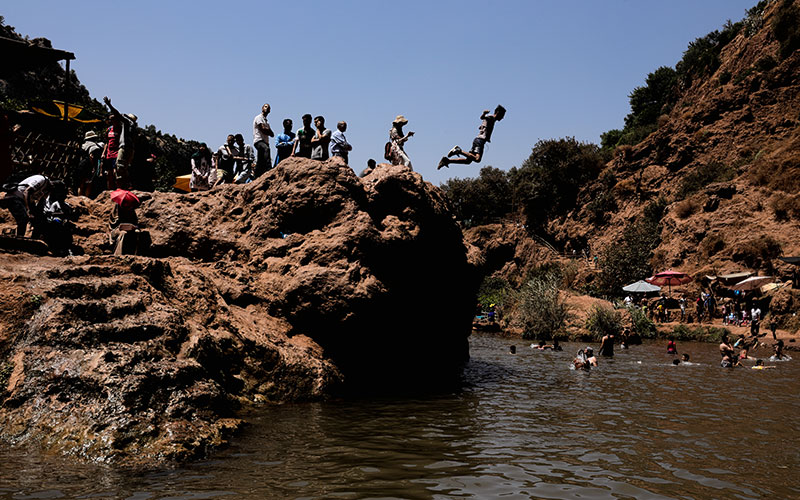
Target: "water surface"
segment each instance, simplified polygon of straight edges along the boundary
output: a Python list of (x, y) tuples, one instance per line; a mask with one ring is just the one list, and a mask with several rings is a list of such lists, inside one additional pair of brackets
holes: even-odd
[[(800, 498), (796, 476), (800, 463), (800, 381), (800, 362), (766, 363), (778, 368), (760, 371), (748, 368), (721, 369), (715, 345), (679, 344), (679, 352), (690, 352), (694, 365), (673, 366), (663, 342), (634, 346), (587, 373), (569, 369), (569, 362), (580, 345), (566, 343), (564, 352), (534, 351), (521, 341), (476, 335), (471, 338), (472, 359), (465, 370), (463, 386), (454, 392), (415, 398), (365, 399), (261, 408), (249, 417), (252, 423), (231, 446), (208, 461), (136, 476), (96, 466), (82, 465), (20, 449), (0, 448), (0, 499), (69, 498), (190, 499), (225, 498), (442, 498), (592, 498)], [(517, 345), (517, 355), (507, 353), (511, 344)], [(766, 349), (753, 354), (768, 358)]]

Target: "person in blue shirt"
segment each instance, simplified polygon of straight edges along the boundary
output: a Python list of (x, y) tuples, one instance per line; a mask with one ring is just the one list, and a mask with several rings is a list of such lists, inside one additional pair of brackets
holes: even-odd
[(277, 152), (275, 162), (275, 167), (283, 160), (291, 156), (296, 134), (292, 130), (293, 124), (292, 120), (287, 118), (283, 122), (284, 131), (276, 137), (276, 148)]

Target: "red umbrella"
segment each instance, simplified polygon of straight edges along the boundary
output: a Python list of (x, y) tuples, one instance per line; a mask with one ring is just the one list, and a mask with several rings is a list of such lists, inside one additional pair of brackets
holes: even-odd
[(667, 270), (657, 274), (644, 280), (652, 284), (662, 286), (668, 286), (671, 294), (671, 286), (683, 284), (690, 282), (693, 279), (688, 274), (678, 271)]
[(121, 189), (117, 189), (111, 193), (111, 200), (122, 207), (127, 208), (134, 208), (139, 207), (140, 201), (136, 195), (129, 191)]

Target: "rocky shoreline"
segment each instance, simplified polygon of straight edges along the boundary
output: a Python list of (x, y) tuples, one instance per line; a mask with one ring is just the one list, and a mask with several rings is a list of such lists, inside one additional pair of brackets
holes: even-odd
[(72, 198), (82, 216), (76, 241), (87, 255), (61, 258), (5, 253), (0, 260), (2, 309), (0, 315), (1, 384), (0, 437), (11, 443), (39, 443), (47, 449), (93, 461), (127, 465), (146, 465), (197, 458), (222, 445), (243, 423), (241, 411), (254, 404), (322, 399), (353, 387), (389, 389), (421, 383), (429, 386), (458, 376), (460, 366), (468, 359), (468, 337), (478, 275), (441, 192), (406, 167), (382, 166), (361, 180), (337, 158), (324, 163), (292, 158), (247, 186), (225, 186), (208, 193), (179, 194), (161, 193), (144, 194), (139, 216), (153, 238), (152, 257), (107, 256), (105, 229), (110, 201)]

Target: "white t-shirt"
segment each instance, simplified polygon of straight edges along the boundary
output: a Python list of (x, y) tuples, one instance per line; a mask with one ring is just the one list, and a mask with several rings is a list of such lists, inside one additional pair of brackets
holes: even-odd
[(261, 124), (269, 128), (269, 124), (266, 118), (263, 113), (259, 113), (254, 119), (253, 124), (253, 143), (261, 141), (265, 142), (269, 145), (269, 137), (263, 133), (259, 128), (258, 125)]

